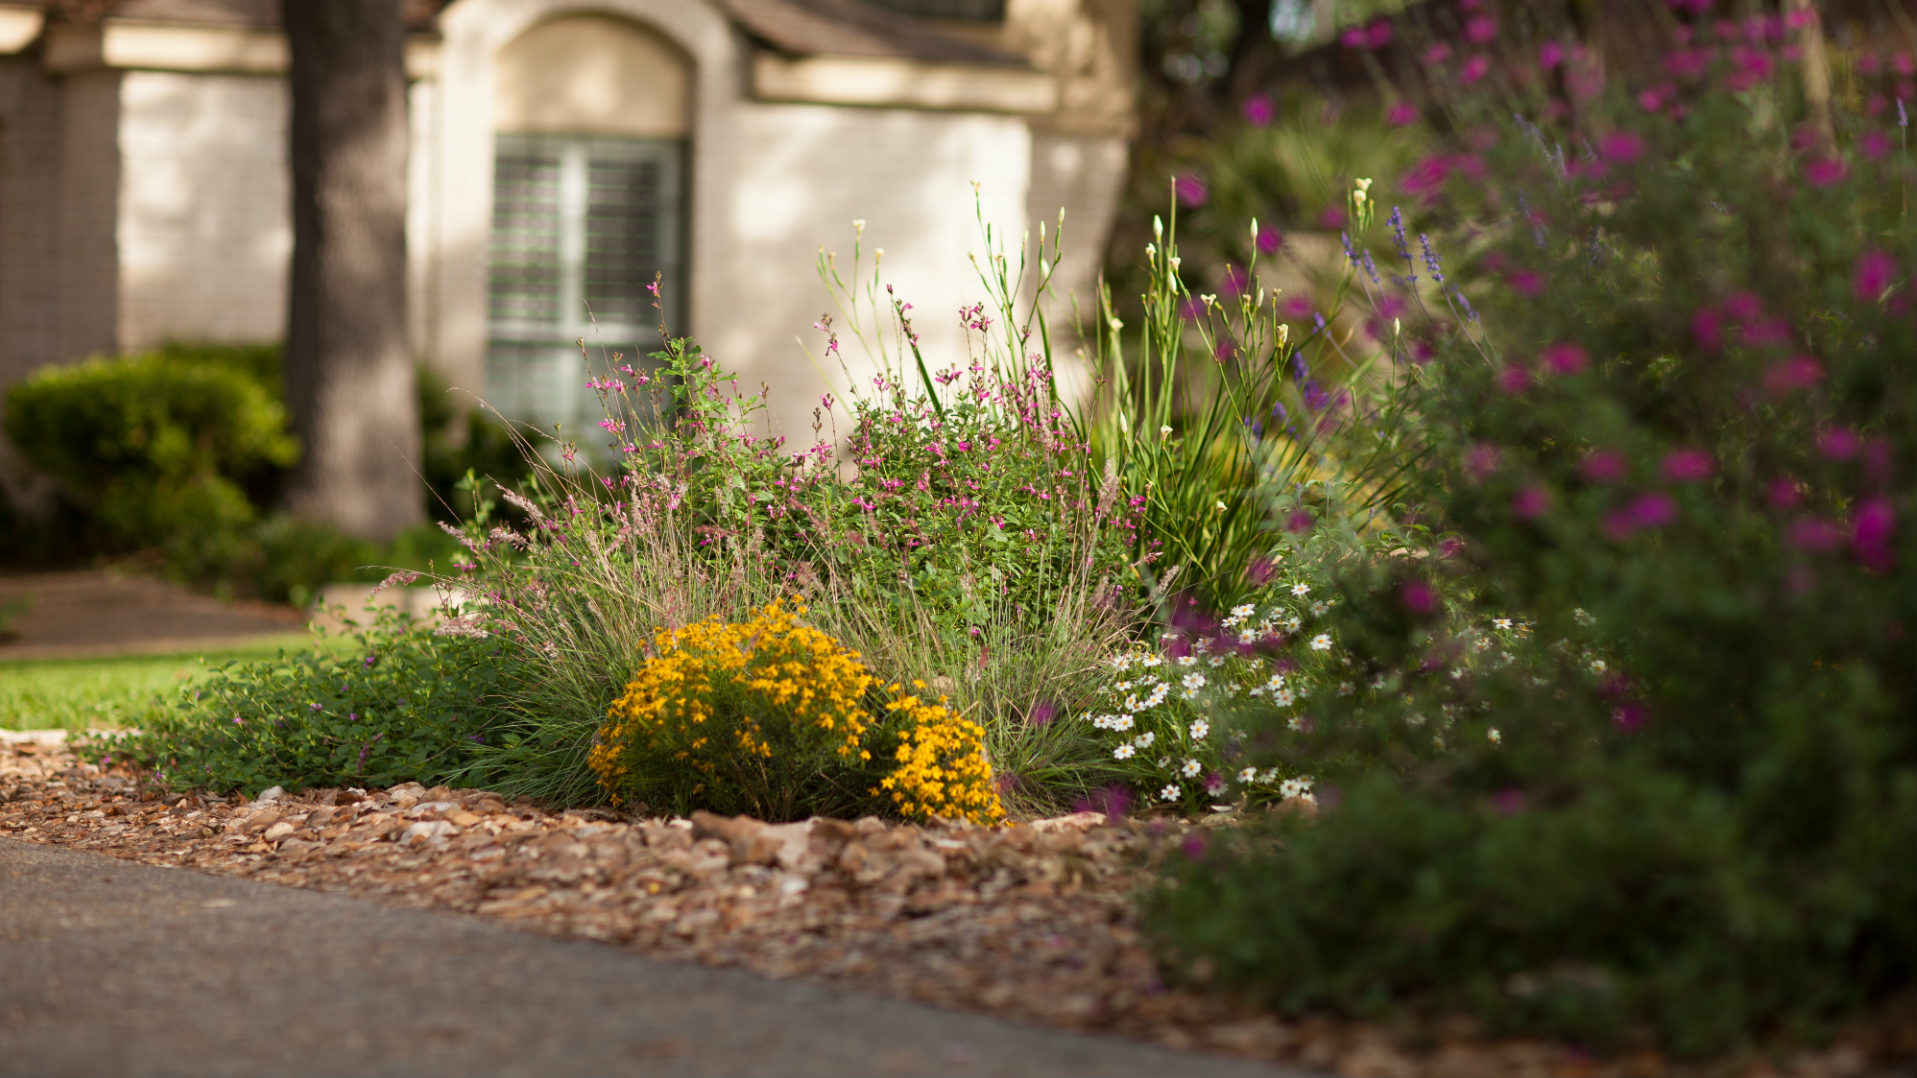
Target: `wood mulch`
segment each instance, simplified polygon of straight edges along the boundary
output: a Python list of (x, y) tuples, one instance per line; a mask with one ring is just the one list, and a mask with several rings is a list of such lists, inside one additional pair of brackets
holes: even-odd
[[(812, 978), (942, 1006), (1353, 1075), (1660, 1075), (1674, 1068), (1653, 1050), (1602, 1060), (1560, 1044), (1480, 1038), (1468, 1023), (1377, 1025), (1312, 1018), (1286, 1021), (1189, 988), (1166, 985), (1136, 921), (1131, 898), (1158, 856), (1178, 856), (1181, 834), (1169, 824), (1111, 822), (1091, 814), (1002, 829), (822, 820), (777, 826), (701, 814), (690, 820), (629, 819), (595, 811), (552, 813), (484, 791), (402, 785), (388, 790), (315, 790), (248, 801), (161, 792), (121, 765), (104, 769), (81, 761), (61, 740), (0, 737), (0, 835), (154, 864), (361, 896), (398, 906), (460, 912), (540, 934), (598, 940), (654, 957), (745, 968), (775, 978)], [(1826, 1049), (1719, 1062), (1691, 1073), (1846, 1075), (1883, 1072), (1917, 1058), (1917, 1021), (1876, 1022)]]

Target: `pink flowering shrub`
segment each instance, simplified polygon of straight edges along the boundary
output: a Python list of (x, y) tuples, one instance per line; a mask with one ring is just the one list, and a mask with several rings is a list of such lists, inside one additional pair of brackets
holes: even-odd
[[(1285, 1006), (1470, 1008), (1500, 1029), (1537, 1028), (1603, 1048), (1648, 1027), (1679, 1055), (1720, 1051), (1781, 1028), (1802, 1035), (1912, 987), (1908, 956), (1917, 951), (1917, 642), (1917, 235), (1906, 206), (1917, 173), (1896, 74), (1857, 75), (1825, 122), (1803, 95), (1804, 21), (1719, 21), (1710, 2), (1685, 2), (1671, 52), (1646, 84), (1578, 85), (1507, 70), (1497, 95), (1453, 98), (1459, 140), (1375, 195), (1383, 207), (1416, 199), (1432, 234), (1393, 230), (1391, 250), (1355, 251), (1374, 303), (1405, 301), (1404, 335), (1429, 350), (1405, 401), (1425, 432), (1405, 503), (1411, 515), (1450, 540), (1429, 558), (1373, 558), (1340, 567), (1344, 603), (1333, 615), (1359, 681), (1405, 670), (1387, 689), (1404, 707), (1322, 706), (1312, 750), (1285, 759), (1318, 775), (1323, 817), (1274, 844), (1256, 838), (1210, 850), (1153, 901), (1151, 920), (1170, 949), (1211, 958), (1218, 977)], [(1457, 612), (1513, 617), (1533, 631), (1484, 663)], [(1543, 52), (1545, 70), (1578, 62), (1569, 43)], [(1512, 55), (1540, 56), (1536, 43), (1506, 43)]]

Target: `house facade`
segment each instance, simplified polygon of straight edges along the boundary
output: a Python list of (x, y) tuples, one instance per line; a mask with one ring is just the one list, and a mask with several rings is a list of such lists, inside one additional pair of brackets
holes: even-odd
[[(781, 431), (809, 439), (812, 406), (827, 388), (796, 337), (820, 351), (812, 325), (832, 304), (811, 269), (821, 247), (850, 256), (853, 219), (863, 219), (865, 248), (885, 247), (883, 279), (914, 304), (927, 355), (965, 355), (956, 308), (981, 296), (969, 254), (981, 249), (973, 204), (1010, 241), (1066, 210), (1066, 251), (1054, 284), (1087, 299), (1123, 183), (1133, 106), (1133, 0), (452, 0), (414, 4), (407, 52), (411, 132), (408, 299), (414, 352), (511, 417), (578, 425), (593, 418), (576, 339), (633, 356), (656, 344), (656, 315), (645, 286), (659, 275), (672, 333), (690, 335), (748, 383), (765, 382)], [(290, 249), (286, 52), (272, 0), (0, 0), (0, 388), (42, 365), (180, 340), (271, 341), (282, 336)]]

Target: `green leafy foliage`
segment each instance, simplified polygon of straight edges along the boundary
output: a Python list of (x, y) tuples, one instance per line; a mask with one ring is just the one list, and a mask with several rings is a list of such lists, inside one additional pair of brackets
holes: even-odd
[(436, 786), (456, 772), (488, 734), (489, 700), (516, 670), (511, 657), (486, 639), (434, 637), (430, 626), (382, 608), (371, 626), (349, 628), (343, 645), (281, 652), (276, 658), (228, 663), (179, 690), (171, 706), (148, 715), (141, 731), (102, 738), (90, 751), (143, 762), (170, 786), (256, 793), (267, 787), (384, 786), (412, 780)]

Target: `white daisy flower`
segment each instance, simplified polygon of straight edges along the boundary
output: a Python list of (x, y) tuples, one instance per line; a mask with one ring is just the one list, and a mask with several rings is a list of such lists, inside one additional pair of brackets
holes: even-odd
[(1303, 799), (1316, 800), (1312, 797), (1311, 789), (1315, 781), (1308, 777), (1297, 777), (1285, 780), (1279, 787), (1280, 796), (1286, 799)]
[(1320, 652), (1329, 650), (1332, 646), (1332, 640), (1330, 635), (1326, 633), (1320, 633), (1312, 638), (1309, 645), (1311, 650)]
[(1135, 713), (1148, 707), (1149, 705), (1140, 700), (1135, 694), (1127, 696), (1123, 704), (1124, 708), (1129, 712)]
[(1207, 660), (1207, 665), (1212, 668), (1216, 668), (1222, 666), (1225, 661), (1224, 656), (1212, 656)]
[(1236, 636), (1238, 643), (1246, 645), (1255, 643), (1259, 638), (1261, 634), (1255, 629), (1248, 628), (1239, 630)]
[(1195, 759), (1191, 758), (1187, 758), (1181, 768), (1181, 773), (1187, 777), (1197, 777), (1202, 771), (1202, 765)]
[(1420, 727), (1424, 725), (1427, 720), (1424, 715), (1417, 713), (1406, 714), (1404, 720), (1407, 725), (1414, 727)]
[(1177, 786), (1172, 784), (1167, 784), (1158, 792), (1161, 799), (1168, 802), (1178, 800), (1180, 796), (1180, 792)]
[(1343, 696), (1351, 696), (1355, 691), (1355, 687), (1350, 681), (1339, 682), (1336, 690), (1338, 695)]
[(1242, 604), (1231, 609), (1231, 616), (1238, 619), (1250, 618), (1255, 613), (1255, 607), (1251, 604)]
[(1297, 632), (1302, 626), (1302, 620), (1294, 615), (1286, 618), (1280, 624), (1283, 629), (1288, 632)]
[(1284, 687), (1287, 682), (1286, 676), (1281, 673), (1273, 673), (1269, 678), (1265, 686), (1268, 690), (1276, 690)]
[(1574, 608), (1572, 615), (1574, 619), (1578, 624), (1588, 626), (1594, 622), (1594, 617), (1581, 608)]
[(1589, 669), (1592, 674), (1597, 675), (1605, 673), (1608, 669), (1608, 665), (1602, 658), (1593, 658), (1589, 663)]
[(1207, 683), (1207, 678), (1201, 673), (1194, 672), (1186, 675), (1181, 680), (1181, 685), (1187, 694), (1192, 694), (1203, 688)]
[(1140, 749), (1147, 748), (1152, 745), (1155, 740), (1155, 732), (1151, 731), (1145, 731), (1133, 740), (1133, 744)]
[(1277, 781), (1277, 770), (1274, 768), (1270, 768), (1261, 772), (1259, 776), (1259, 782), (1268, 784)]
[(1496, 728), (1492, 728), (1487, 731), (1487, 737), (1490, 743), (1494, 745), (1501, 745), (1502, 737), (1501, 732)]
[(1281, 687), (1272, 692), (1272, 700), (1278, 707), (1288, 707), (1293, 705), (1297, 698), (1296, 693), (1290, 688)]
[(1169, 686), (1160, 682), (1153, 690), (1147, 699), (1146, 708), (1154, 707), (1164, 702), (1169, 694)]
[(1308, 594), (1311, 590), (1309, 585), (1302, 582), (1294, 584), (1290, 589), (1290, 592), (1293, 596), (1302, 598)]
[(1196, 740), (1201, 740), (1205, 738), (1209, 732), (1209, 724), (1207, 720), (1200, 719), (1192, 723), (1189, 733), (1192, 738)]
[(1237, 776), (1238, 781), (1245, 784), (1249, 784), (1253, 782), (1257, 779), (1258, 773), (1256, 768), (1248, 766), (1240, 771)]
[(1493, 618), (1493, 624), (1495, 628), (1501, 631), (1510, 631), (1514, 626), (1513, 619), (1506, 617)]
[(1196, 655), (1189, 654), (1180, 657), (1175, 660), (1176, 664), (1181, 667), (1190, 667), (1195, 665), (1198, 660)]
[(1310, 610), (1313, 616), (1323, 616), (1330, 608), (1330, 604), (1322, 600), (1311, 603)]
[(1120, 732), (1132, 729), (1135, 724), (1135, 719), (1129, 715), (1114, 715), (1110, 717), (1109, 729)]
[(1116, 747), (1113, 752), (1114, 757), (1121, 760), (1126, 760), (1131, 758), (1135, 755), (1136, 749), (1129, 743), (1124, 743)]
[(1289, 728), (1294, 731), (1303, 733), (1308, 731), (1309, 727), (1307, 718), (1303, 716), (1293, 716), (1288, 723)]

